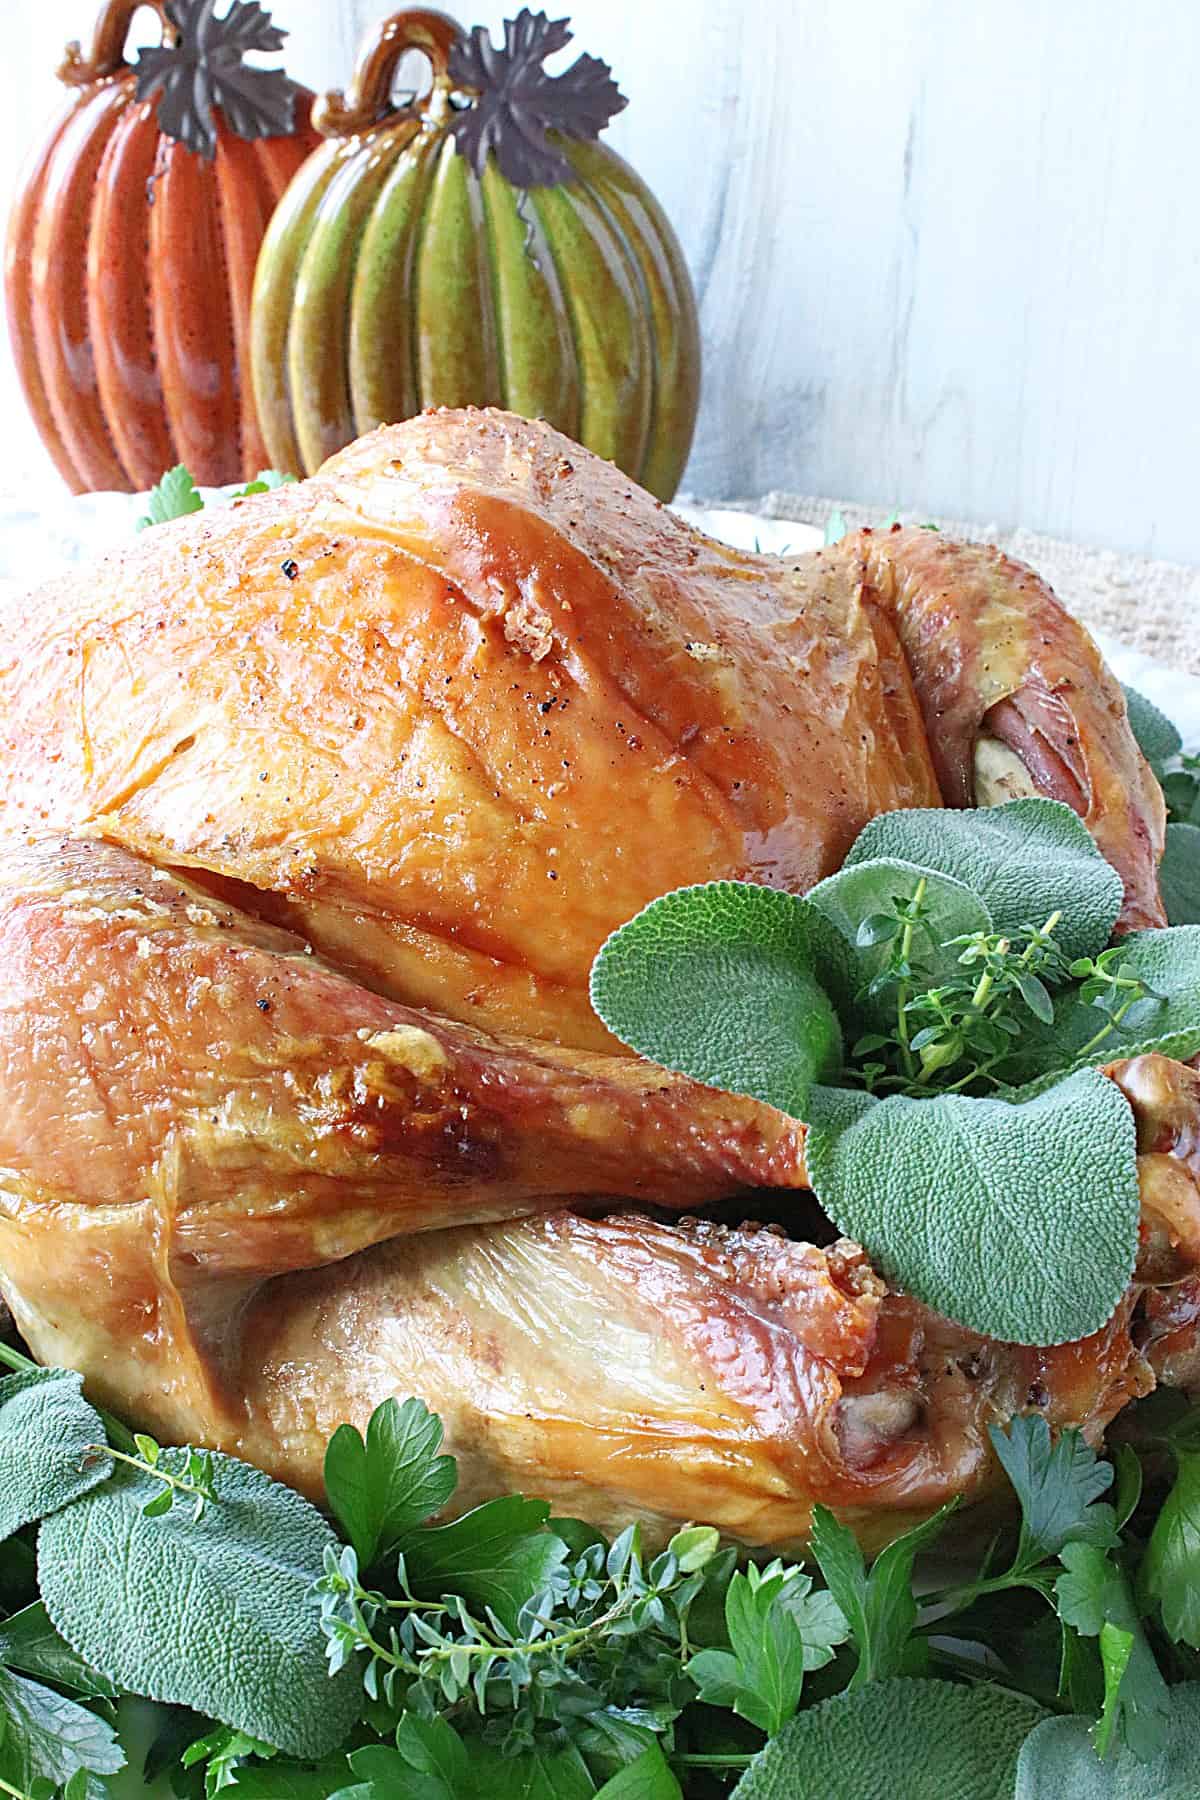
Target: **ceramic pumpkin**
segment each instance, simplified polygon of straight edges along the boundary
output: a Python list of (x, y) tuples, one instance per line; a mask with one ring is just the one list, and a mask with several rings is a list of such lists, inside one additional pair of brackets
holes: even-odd
[(72, 490), (143, 488), (181, 460), (200, 482), (223, 483), (254, 474), (267, 460), (255, 417), (248, 370), (248, 327), (253, 274), (262, 234), (279, 195), (317, 142), (308, 119), (312, 97), (281, 73), (243, 65), (244, 51), (278, 49), (284, 34), (256, 4), (233, 0), (223, 18), (215, 17), (216, 0), (154, 0), (164, 28), (164, 43), (127, 63), (123, 49), (138, 0), (104, 0), (89, 53), (71, 44), (59, 74), (74, 96), (31, 167), (9, 222), (5, 293), (15, 358), (26, 397), (46, 447)]
[[(525, 11), (506, 25), (504, 50), (495, 49), (480, 27), (468, 35), (440, 12), (409, 10), (385, 20), (367, 35), (350, 88), (317, 101), (313, 121), (327, 139), (295, 177), (265, 236), (256, 279), (252, 323), (252, 377), (269, 458), (274, 466), (305, 474), (360, 433), (434, 405), (494, 404), (549, 421), (666, 499), (674, 493), (689, 451), (698, 400), (699, 340), (694, 295), (679, 245), (660, 207), (638, 176), (595, 136), (623, 101), (605, 64), (583, 55), (560, 77), (547, 74), (541, 62), (570, 39), (565, 25)], [(400, 57), (415, 47), (429, 59), (433, 82), (425, 98), (396, 107), (390, 93)]]

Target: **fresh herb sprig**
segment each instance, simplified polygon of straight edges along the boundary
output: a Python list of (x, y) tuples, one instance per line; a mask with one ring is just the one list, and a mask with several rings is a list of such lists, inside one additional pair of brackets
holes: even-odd
[[(148, 528), (199, 512), (205, 508), (205, 500), (186, 465), (179, 464), (165, 473), (147, 495), (147, 511), (137, 519), (135, 529), (140, 532)], [(251, 497), (294, 482), (295, 475), (266, 469), (229, 498), (237, 499)]]
[(1154, 1050), (1184, 1059), (1200, 1050), (1200, 928), (1138, 932), (1109, 943), (1122, 901), (1121, 883), (1074, 812), (1050, 800), (1028, 799), (980, 812), (921, 810), (884, 814), (866, 826), (841, 869), (801, 897), (731, 881), (681, 889), (657, 899), (605, 943), (592, 970), (592, 1002), (607, 1026), (634, 1049), (698, 1080), (767, 1101), (807, 1123), (807, 1178), (837, 1229), (861, 1242), (890, 1281), (975, 1331), (1010, 1341), (1046, 1345), (1087, 1337), (1110, 1318), (1133, 1274), (1140, 1205), (1131, 1107), (1098, 1065)]
[[(41, 1519), (37, 1591), (0, 1625), (0, 1790), (18, 1800), (100, 1800), (124, 1756), (110, 1718), (118, 1694), (154, 1692), (194, 1711), (163, 1719), (175, 1793), (264, 1800), (486, 1800), (539, 1793), (560, 1800), (697, 1800), (734, 1793), (738, 1800), (822, 1800), (852, 1768), (861, 1790), (925, 1795), (953, 1743), (958, 1793), (1024, 1797), (1049, 1766), (1060, 1783), (1122, 1781), (1112, 1792), (1148, 1794), (1168, 1752), (1177, 1778), (1200, 1783), (1193, 1693), (1200, 1645), (1200, 1530), (1195, 1524), (1200, 1428), (1176, 1396), (1169, 1419), (1149, 1419), (1147, 1442), (1174, 1454), (1177, 1474), (1156, 1517), (1143, 1496), (1140, 1462), (1128, 1446), (1110, 1464), (1072, 1430), (1055, 1436), (1036, 1412), (991, 1435), (1022, 1512), (1016, 1544), (940, 1587), (914, 1586), (915, 1561), (941, 1536), (953, 1506), (900, 1537), (869, 1567), (847, 1526), (825, 1508), (814, 1511), (813, 1550), (824, 1585), (794, 1563), (743, 1564), (710, 1526), (688, 1526), (652, 1556), (635, 1524), (613, 1540), (517, 1495), (487, 1503), (444, 1526), (429, 1516), (452, 1506), (454, 1473), (437, 1420), (418, 1400), (384, 1402), (363, 1436), (342, 1426), (326, 1453), (327, 1500), (342, 1530), (364, 1546), (370, 1568), (297, 1497), (235, 1459), (135, 1439), (133, 1459), (96, 1458), (98, 1418), (70, 1373), (37, 1369), (7, 1349), (22, 1370), (0, 1383), (0, 1497), (14, 1518)], [(146, 1512), (146, 1493), (167, 1474), (207, 1491), (199, 1518), (190, 1503)], [(147, 1608), (185, 1583), (189, 1599), (178, 1637), (146, 1633)], [(1042, 1652), (1043, 1622), (1057, 1637), (1052, 1675)], [(106, 1545), (98, 1575), (89, 1543)], [(271, 1645), (288, 1647), (276, 1673)]]
[[(1042, 926), (1024, 925), (1015, 937), (993, 931), (975, 931), (938, 943), (926, 919), (922, 881), (910, 900), (894, 896), (891, 913), (869, 917), (858, 930), (856, 945), (866, 948), (892, 937), (896, 953), (865, 989), (868, 998), (889, 995), (897, 1020), (891, 1032), (865, 1033), (853, 1046), (848, 1076), (874, 1093), (893, 1091), (914, 1095), (1005, 1087), (1003, 1067), (1030, 1016), (1051, 1026), (1055, 1011), (1050, 986), (1061, 986), (1083, 966), (1068, 963), (1052, 937), (1063, 915), (1052, 912)], [(912, 943), (917, 931), (936, 949), (959, 949), (958, 965), (965, 972), (936, 983), (913, 954)]]

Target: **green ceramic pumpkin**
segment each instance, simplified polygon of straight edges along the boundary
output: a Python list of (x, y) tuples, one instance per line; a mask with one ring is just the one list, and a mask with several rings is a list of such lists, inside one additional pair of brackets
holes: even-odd
[[(385, 21), (368, 35), (348, 96), (330, 94), (314, 108), (314, 122), (326, 138), (286, 189), (264, 240), (256, 274), (252, 322), (252, 368), (255, 396), (270, 461), (278, 468), (309, 474), (329, 455), (368, 429), (436, 405), (492, 404), (547, 420), (667, 500), (676, 489), (691, 443), (700, 384), (698, 323), (690, 279), (673, 231), (645, 184), (593, 134), (622, 101), (603, 64), (582, 56), (564, 76), (547, 76), (540, 61), (570, 34), (526, 12), (507, 25), (504, 52), (435, 11), (406, 11)], [(429, 57), (434, 81), (425, 99), (393, 107), (389, 94), (400, 55), (414, 47)]]

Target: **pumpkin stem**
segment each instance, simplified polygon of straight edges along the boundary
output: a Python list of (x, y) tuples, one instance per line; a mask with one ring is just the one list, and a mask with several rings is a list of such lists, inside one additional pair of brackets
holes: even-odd
[(417, 108), (428, 121), (439, 122), (449, 114), (452, 83), (449, 73), (450, 58), (461, 34), (458, 24), (446, 15), (431, 9), (413, 9), (392, 15), (367, 32), (347, 91), (333, 90), (318, 99), (313, 108), (313, 125), (326, 137), (351, 136), (370, 129), (398, 110), (391, 96), (398, 63), (409, 50), (419, 50), (429, 59), (433, 74), (432, 89)]
[(164, 44), (175, 43), (178, 34), (166, 15), (164, 0), (105, 0), (94, 27), (89, 51), (85, 54), (79, 41), (73, 41), (66, 46), (63, 59), (56, 73), (59, 80), (69, 86), (81, 86), (117, 74), (131, 67), (124, 54), (133, 16), (143, 5), (149, 5), (162, 22)]

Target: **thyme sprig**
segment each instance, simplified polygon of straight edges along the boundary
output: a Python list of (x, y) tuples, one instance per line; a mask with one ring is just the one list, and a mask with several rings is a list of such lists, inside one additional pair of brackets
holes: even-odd
[[(470, 1607), (461, 1593), (434, 1599), (413, 1591), (402, 1552), (397, 1559), (393, 1593), (365, 1587), (353, 1547), (328, 1548), (318, 1591), (331, 1676), (360, 1655), (365, 1693), (398, 1718), (407, 1709), (425, 1717), (467, 1705), (482, 1718), (498, 1719), (497, 1738), (510, 1748), (533, 1743), (540, 1721), (594, 1708), (596, 1693), (618, 1690), (629, 1699), (661, 1685), (662, 1667), (681, 1671), (689, 1657), (688, 1613), (712, 1576), (719, 1549), (718, 1533), (706, 1527), (679, 1532), (666, 1549), (647, 1563), (635, 1525), (609, 1545), (599, 1540), (587, 1544), (527, 1599), (510, 1628), (491, 1607)], [(733, 1557), (726, 1555), (724, 1573), (727, 1580)]]
[[(1003, 1085), (1000, 1069), (1030, 1015), (1045, 1024), (1054, 1023), (1053, 987), (1061, 987), (1070, 977), (1070, 967), (1053, 937), (1063, 915), (1056, 910), (1040, 925), (1026, 924), (1017, 935), (976, 930), (938, 943), (931, 929), (923, 879), (910, 898), (896, 896), (889, 911), (865, 919), (857, 937), (861, 948), (892, 940), (893, 948), (883, 969), (872, 980), (863, 996), (875, 1000), (890, 993), (896, 1021), (893, 1030), (865, 1033), (853, 1045), (852, 1056), (866, 1059), (855, 1072), (868, 1091), (906, 1093), (959, 1092), (978, 1084)], [(930, 950), (958, 948), (962, 976), (930, 986), (928, 965), (912, 954), (918, 933)], [(1107, 992), (1112, 978), (1106, 969), (1094, 977)]]
[[(909, 898), (896, 896), (887, 910), (865, 918), (857, 936), (860, 948), (891, 942), (888, 960), (862, 993), (867, 1000), (889, 994), (896, 1018), (892, 1030), (861, 1034), (851, 1049), (859, 1067), (850, 1071), (870, 1093), (897, 1092), (917, 1097), (934, 1093), (982, 1092), (1006, 1087), (1005, 1066), (1031, 1019), (1049, 1028), (1055, 1021), (1055, 992), (1078, 983), (1078, 999), (1104, 1013), (1105, 1022), (1078, 1052), (1082, 1057), (1151, 1017), (1163, 998), (1131, 967), (1119, 944), (1093, 958), (1067, 959), (1054, 937), (1064, 915), (1057, 909), (1040, 925), (1025, 923), (1017, 933), (977, 931), (938, 942), (931, 927), (924, 879)], [(963, 976), (929, 986), (929, 966), (913, 949), (921, 938), (929, 950), (958, 948)]]

